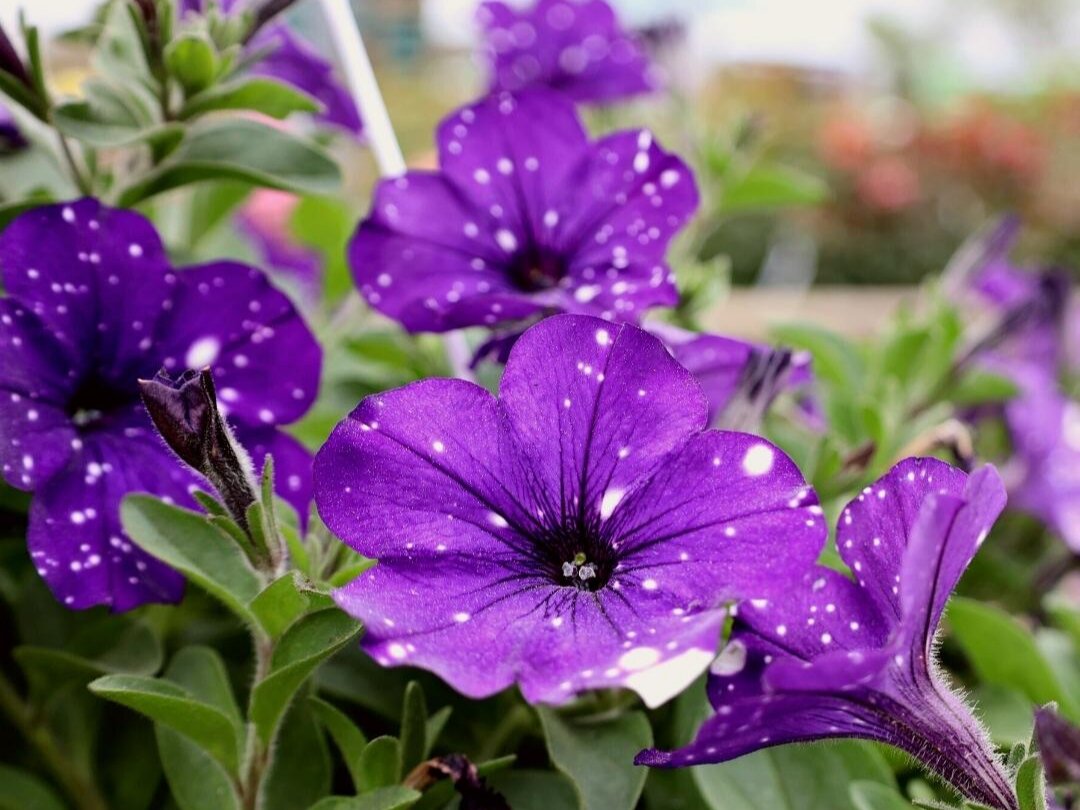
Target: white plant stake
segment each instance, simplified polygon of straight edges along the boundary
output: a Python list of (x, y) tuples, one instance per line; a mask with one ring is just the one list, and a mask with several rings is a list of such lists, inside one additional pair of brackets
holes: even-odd
[[(354, 15), (349, 0), (320, 0), (331, 37), (343, 68), (346, 82), (359, 111), (381, 175), (385, 177), (397, 177), (404, 174), (407, 167)], [(474, 379), (468, 364), (471, 352), (464, 334), (459, 330), (443, 335), (448, 357), (456, 376), (463, 379)]]
[(396, 177), (405, 173), (406, 165), (389, 116), (384, 99), (378, 85), (355, 18), (349, 0), (320, 0), (334, 46), (344, 71), (346, 83), (357, 105), (381, 175), (385, 177)]

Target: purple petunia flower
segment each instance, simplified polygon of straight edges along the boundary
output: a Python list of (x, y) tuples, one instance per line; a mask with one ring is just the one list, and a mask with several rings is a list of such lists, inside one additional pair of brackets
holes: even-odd
[(844, 509), (836, 533), (838, 548), (854, 579), (822, 566), (805, 574), (801, 584), (776, 598), (740, 604), (732, 638), (713, 664), (707, 691), (717, 713), (705, 722), (693, 744), (674, 752), (643, 751), (637, 764), (670, 767), (727, 761), (759, 749), (784, 743), (842, 737), (876, 740), (904, 750), (956, 787), (964, 796), (998, 809), (1013, 810), (1017, 806), (1010, 782), (975, 717), (946, 684), (933, 659), (934, 636), (948, 597), (1006, 502), (1003, 484), (991, 466), (968, 475), (935, 459), (907, 459), (869, 487)]
[(502, 2), (486, 2), (481, 5), (477, 17), (484, 34), (483, 52), (490, 66), (490, 87), (492, 91), (517, 91), (534, 87), (543, 87), (558, 91), (579, 102), (607, 103), (658, 90), (657, 69), (651, 64), (646, 50), (638, 39), (622, 29), (613, 10), (605, 0), (538, 0), (530, 8), (518, 10)]
[(177, 601), (182, 594), (183, 577), (129, 543), (119, 524), (118, 506), (124, 495), (138, 490), (190, 504), (190, 487), (203, 484), (174, 458), (156, 434), (139, 399), (138, 378), (150, 378), (160, 369), (213, 368), (218, 394), (241, 442), (260, 467), (267, 452), (274, 455), (278, 490), (304, 513), (310, 497), (310, 454), (277, 427), (300, 418), (317, 394), (321, 354), (315, 339), (287, 299), (257, 270), (228, 261), (173, 271), (154, 227), (142, 216), (85, 199), (71, 204), (40, 207), (18, 217), (0, 234), (0, 265), (6, 297), (0, 299), (0, 469), (9, 485), (33, 492), (28, 540), (31, 557), (57, 598), (75, 609), (107, 603), (120, 612), (150, 601)]
[(1011, 505), (1033, 514), (1060, 535), (1071, 548), (1080, 551), (1080, 406), (1065, 395), (1057, 378), (1066, 359), (1064, 337), (1068, 284), (1062, 273), (1047, 271), (1038, 272), (1015, 266), (1008, 256), (1018, 233), (1019, 221), (1008, 216), (964, 249), (955, 265), (961, 291), (975, 297), (989, 316), (990, 324), (972, 356), (974, 362), (1013, 381), (1019, 394), (1002, 405), (1000, 411), (1013, 444), (1013, 456), (1004, 472), (1012, 496)]
[(506, 324), (561, 311), (600, 315), (608, 319), (635, 320), (649, 307), (675, 304), (677, 296), (671, 271), (665, 262), (666, 246), (697, 208), (698, 196), (692, 173), (682, 161), (658, 147), (648, 130), (620, 132), (590, 143), (571, 102), (548, 92), (534, 91), (521, 95), (499, 94), (462, 108), (443, 121), (438, 132), (440, 171), (414, 171), (379, 184), (369, 217), (360, 224), (348, 254), (358, 287), (371, 305), (413, 331), (445, 331), (468, 326)]
[[(664, 342), (676, 360), (688, 370), (702, 386), (709, 403), (709, 423), (717, 427), (757, 432), (764, 414), (777, 397), (784, 391), (806, 391), (814, 381), (809, 352), (797, 352), (713, 334), (691, 332), (662, 323), (649, 323), (646, 328)], [(812, 397), (803, 396), (798, 402), (808, 423), (818, 429), (824, 420)]]
[(633, 688), (651, 706), (665, 701), (690, 683), (712, 660), (730, 599), (766, 596), (810, 566), (826, 534), (815, 495), (782, 451), (754, 435), (706, 430), (707, 404), (699, 386), (654, 337), (636, 327), (579, 315), (558, 315), (527, 330), (512, 351), (496, 398), (475, 383), (434, 378), (365, 399), (334, 431), (315, 459), (316, 503), (325, 522), (344, 542), (380, 563), (334, 595), (339, 605), (368, 626), (361, 645), (382, 664), (430, 668), (467, 696), (485, 696), (518, 682), (527, 700), (559, 704), (583, 689), (617, 686)]
[[(272, 22), (259, 29), (246, 46), (247, 54), (262, 54), (250, 70), (254, 74), (276, 79), (290, 85), (311, 96), (322, 104), (323, 108), (316, 118), (321, 121), (359, 136), (363, 127), (359, 112), (353, 98), (335, 76), (332, 62), (323, 57), (313, 46), (282, 23)], [(226, 15), (232, 15), (252, 8), (256, 4), (248, 0), (217, 0), (219, 10)], [(208, 0), (183, 0), (180, 5), (181, 14), (202, 14), (208, 10)]]

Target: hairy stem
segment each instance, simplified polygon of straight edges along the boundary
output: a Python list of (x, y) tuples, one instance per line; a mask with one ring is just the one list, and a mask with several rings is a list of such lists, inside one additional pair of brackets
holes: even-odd
[(67, 757), (46, 725), (35, 718), (33, 710), (23, 699), (7, 677), (0, 672), (0, 709), (33, 748), (57, 782), (78, 810), (108, 810), (108, 806), (92, 779), (78, 766)]
[[(262, 782), (269, 770), (272, 762), (272, 747), (264, 744), (259, 740), (254, 727), (249, 723), (249, 732), (253, 741), (250, 755), (247, 762), (246, 772), (243, 774), (240, 786), (241, 803), (243, 810), (257, 810)], [(253, 643), (255, 658), (255, 668), (253, 685), (259, 685), (269, 674), (275, 645), (271, 639), (260, 634), (253, 634)]]

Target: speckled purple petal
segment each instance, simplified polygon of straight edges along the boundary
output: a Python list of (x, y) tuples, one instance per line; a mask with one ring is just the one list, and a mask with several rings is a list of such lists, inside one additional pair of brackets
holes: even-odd
[(254, 268), (234, 262), (219, 262), (181, 270), (169, 315), (159, 337), (164, 366), (169, 372), (212, 367), (219, 398), (229, 418), (255, 426), (291, 423), (306, 412), (317, 395), (322, 353), (316, 340), (288, 298), (270, 284), (265, 275)]
[(428, 379), (365, 399), (334, 431), (315, 461), (316, 499), (320, 513), (332, 531), (365, 556), (383, 558), (396, 553), (433, 562), (443, 555), (496, 556), (506, 552), (504, 538), (495, 530), (506, 527), (528, 527), (533, 519), (529, 505), (522, 502), (522, 466), (494, 397), (478, 386), (459, 380)]
[(185, 505), (192, 503), (187, 489), (199, 480), (178, 463), (156, 436), (145, 415), (109, 430), (86, 436), (66, 468), (37, 489), (31, 506), (28, 545), (33, 562), (58, 600), (68, 608), (83, 609), (104, 603), (116, 611), (125, 611), (147, 602), (178, 602), (184, 592), (184, 577), (134, 545), (123, 532), (119, 519), (120, 501), (130, 492), (148, 492)]
[(648, 323), (646, 328), (662, 340), (679, 363), (689, 370), (702, 387), (709, 401), (711, 425), (731, 429), (756, 430), (764, 413), (783, 390), (799, 390), (803, 395), (799, 401), (800, 412), (808, 425), (815, 428), (819, 426), (810, 389), (814, 381), (810, 355), (714, 334), (690, 332), (661, 322)]
[(1071, 549), (1080, 550), (1080, 405), (1064, 396), (1057, 379), (1040, 364), (1010, 362), (991, 364), (991, 370), (1006, 374), (1019, 388), (1019, 394), (1004, 405), (1004, 416), (1013, 444), (1014, 455), (1006, 469), (1006, 478), (1011, 481), (1012, 506), (1030, 513), (1046, 523)]
[(414, 331), (432, 330), (439, 331), (476, 324), (527, 317), (542, 306), (517, 288), (509, 277), (506, 252), (494, 241), (496, 229), (488, 212), (476, 209), (444, 175), (427, 172), (409, 172), (403, 177), (378, 184), (369, 217), (361, 223), (349, 246), (349, 259), (360, 291), (371, 305)]
[(813, 497), (789, 460), (761, 439), (737, 434), (703, 433), (706, 404), (699, 388), (656, 339), (637, 328), (582, 316), (562, 315), (546, 319), (526, 332), (512, 350), (497, 399), (476, 385), (458, 380), (427, 380), (368, 398), (337, 427), (315, 460), (316, 505), (328, 526), (351, 546), (381, 562), (335, 596), (344, 609), (364, 620), (368, 630), (361, 644), (385, 665), (412, 664), (433, 670), (469, 696), (486, 696), (517, 682), (529, 701), (559, 703), (588, 688), (626, 685), (654, 706), (676, 694), (710, 663), (729, 600), (757, 592), (769, 574), (759, 569), (760, 555), (776, 551), (766, 533), (782, 533), (783, 552), (770, 571), (807, 565), (825, 537), (819, 519), (810, 527)]
[(612, 9), (605, 0), (539, 0), (529, 8), (518, 11), (501, 2), (484, 2), (477, 15), (485, 36), (484, 51), (490, 63), (492, 89), (517, 91), (527, 87), (541, 86), (558, 90), (579, 101), (609, 102), (656, 90), (658, 81), (641, 44), (621, 29)]
[(679, 159), (659, 149), (648, 132), (621, 133), (590, 145), (571, 103), (555, 94), (535, 91), (515, 96), (503, 93), (464, 107), (445, 120), (439, 130), (441, 173), (414, 172), (379, 185), (371, 215), (360, 225), (350, 247), (350, 261), (358, 285), (371, 305), (417, 332), (518, 321), (541, 311), (571, 311), (634, 322), (650, 306), (675, 303), (675, 289), (664, 256), (670, 240), (685, 224), (699, 202), (691, 172)]
[(0, 299), (0, 354), (4, 359), (0, 372), (0, 471), (9, 485), (30, 491), (67, 464), (76, 435), (65, 408), (66, 402), (75, 386), (73, 360), (66, 348), (57, 343), (40, 319), (20, 303), (10, 299)]
[(846, 561), (853, 566), (854, 581), (825, 567), (810, 571), (799, 586), (741, 605), (732, 639), (713, 663), (708, 692), (717, 714), (707, 721), (692, 744), (674, 752), (644, 751), (637, 763), (666, 767), (725, 761), (771, 745), (836, 737), (855, 737), (886, 742), (911, 754), (974, 800), (1008, 810), (1017, 807), (1010, 783), (970, 710), (947, 689), (931, 663), (932, 641), (944, 603), (1005, 503), (1001, 477), (989, 466), (967, 476), (934, 459), (907, 459), (866, 490), (843, 511), (837, 536)]
[(333, 65), (308, 43), (281, 23), (271, 23), (260, 30), (249, 45), (252, 50), (269, 49), (269, 53), (254, 65), (252, 72), (282, 81), (313, 97), (322, 104), (323, 108), (318, 117), (323, 121), (357, 135), (362, 132), (362, 122), (353, 98), (335, 76)]
[(559, 493), (550, 506), (554, 509), (590, 508), (608, 512), (632, 484), (649, 474), (660, 459), (706, 427), (706, 404), (699, 385), (670, 356), (659, 341), (638, 328), (582, 317), (568, 317), (543, 321), (527, 331), (515, 345), (500, 384), (501, 399), (511, 424), (525, 447), (552, 448), (537, 457), (539, 480), (535, 483), (547, 493)]
[[(234, 421), (256, 430), (255, 445), (272, 440), (271, 426), (298, 419), (315, 398), (321, 350), (289, 301), (252, 268), (227, 263), (174, 272), (150, 222), (136, 213), (110, 209), (88, 199), (34, 209), (16, 218), (0, 236), (0, 265), (7, 297), (0, 299), (0, 344), (6, 361), (0, 371), (0, 466), (6, 481), (35, 493), (31, 508), (30, 546), (56, 595), (65, 603), (78, 608), (105, 603), (122, 611), (147, 601), (175, 601), (181, 593), (182, 578), (130, 549), (119, 528), (118, 503), (128, 491), (144, 491), (188, 502), (187, 486), (195, 480), (165, 448), (153, 431), (139, 399), (138, 381), (161, 369), (214, 366), (222, 398)], [(280, 470), (284, 495), (296, 495), (298, 507), (308, 498), (306, 480), (293, 490), (289, 482), (303, 474), (303, 451), (286, 439), (277, 450), (286, 462)]]
[(759, 437), (741, 433), (708, 431), (692, 437), (666, 457), (663, 464), (647, 479), (623, 494), (615, 482), (604, 492), (605, 504), (617, 501), (610, 514), (611, 531), (620, 539), (625, 586), (649, 589), (664, 588), (677, 594), (687, 612), (716, 606), (729, 599), (759, 599), (787, 589), (813, 564), (828, 534), (816, 496), (792, 461), (773, 445)]
[(837, 545), (841, 556), (867, 594), (875, 603), (881, 615), (895, 624), (901, 616), (899, 589), (901, 571), (910, 540), (909, 535), (928, 495), (934, 491), (958, 495), (962, 494), (967, 476), (961, 471), (935, 459), (913, 458), (900, 462), (875, 484), (867, 487), (843, 511), (837, 525)]
[(157, 328), (176, 282), (159, 238), (149, 221), (134, 212), (107, 208), (91, 198), (64, 205), (41, 206), (18, 217), (0, 235), (3, 283), (6, 293), (37, 313), (56, 340), (65, 345), (74, 357), (95, 359), (97, 373), (108, 382), (119, 383), (142, 376), (150, 376), (156, 369), (155, 344)]

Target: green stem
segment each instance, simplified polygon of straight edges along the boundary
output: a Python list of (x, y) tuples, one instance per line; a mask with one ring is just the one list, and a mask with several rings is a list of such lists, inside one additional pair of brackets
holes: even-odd
[(66, 137), (57, 130), (57, 134), (61, 150), (68, 165), (73, 179), (82, 195), (87, 196), (92, 196), (92, 186), (89, 180), (84, 174), (77, 161)]
[[(261, 742), (253, 725), (249, 724), (249, 732), (252, 736), (253, 743), (246, 770), (240, 785), (241, 803), (243, 810), (257, 810), (262, 781), (270, 769), (272, 758), (272, 747)], [(254, 633), (252, 637), (255, 655), (255, 670), (253, 684), (258, 685), (269, 674), (275, 645), (271, 639), (259, 633)]]
[(78, 810), (108, 810), (108, 806), (92, 779), (67, 757), (46, 725), (35, 718), (33, 710), (21, 697), (6, 675), (0, 672), (0, 709), (36, 751), (50, 772)]

